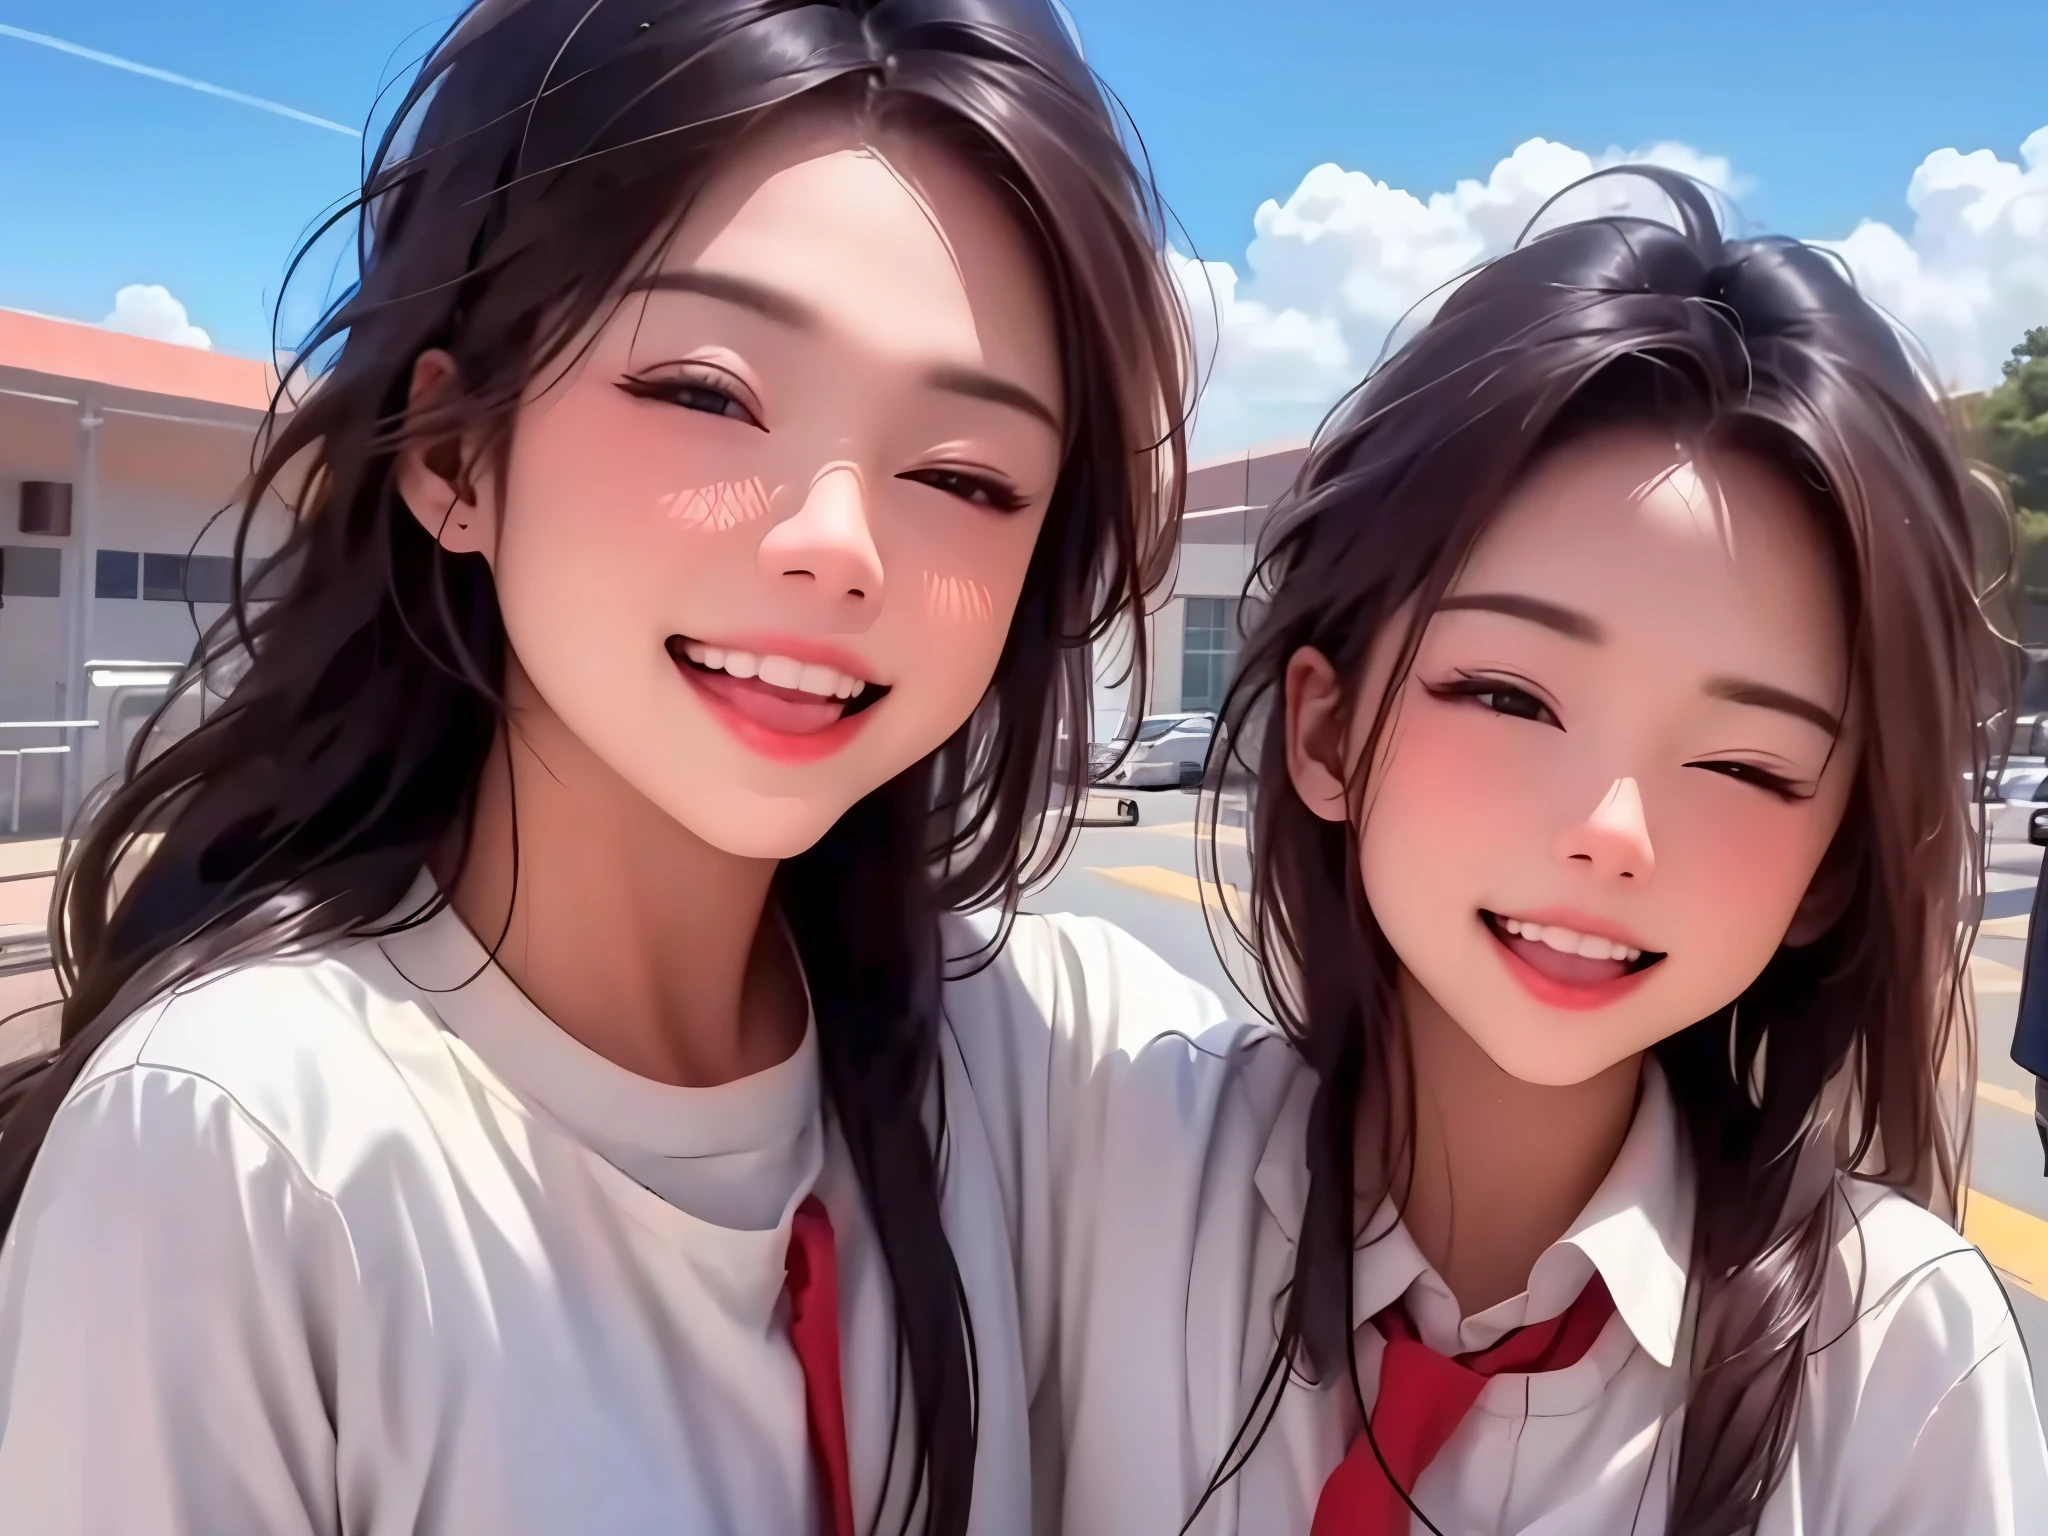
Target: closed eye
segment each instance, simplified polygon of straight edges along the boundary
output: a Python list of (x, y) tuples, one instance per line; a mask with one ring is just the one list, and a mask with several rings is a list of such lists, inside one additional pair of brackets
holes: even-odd
[(1466, 702), (1500, 715), (1545, 724), (1561, 730), (1561, 722), (1550, 707), (1528, 689), (1500, 679), (1461, 674), (1457, 681), (1441, 685), (1423, 684), (1431, 697), (1450, 702)]
[(1030, 503), (1028, 499), (1006, 482), (994, 476), (956, 467), (939, 466), (905, 472), (896, 478), (926, 485), (971, 504), (1006, 513), (1019, 512)]
[(682, 373), (626, 375), (617, 381), (617, 387), (634, 398), (656, 400), (698, 413), (726, 417), (765, 431), (757, 415), (741, 397), (734, 383), (718, 370), (701, 368)]
[(1752, 763), (1737, 761), (1696, 761), (1686, 766), (1720, 774), (1740, 782), (1753, 785), (1784, 801), (1795, 802), (1811, 798), (1814, 792), (1781, 775)]

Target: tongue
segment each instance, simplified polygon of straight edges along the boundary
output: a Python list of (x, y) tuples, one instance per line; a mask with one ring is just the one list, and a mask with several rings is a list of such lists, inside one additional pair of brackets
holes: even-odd
[(770, 730), (793, 735), (810, 735), (824, 730), (842, 719), (846, 705), (844, 700), (825, 698), (798, 690), (775, 687), (756, 679), (739, 679), (727, 673), (679, 663), (690, 681), (745, 717)]
[(1618, 979), (1629, 972), (1627, 962), (1619, 960), (1604, 960), (1563, 953), (1542, 942), (1500, 932), (1495, 935), (1520, 958), (1541, 974), (1567, 985), (1590, 987)]

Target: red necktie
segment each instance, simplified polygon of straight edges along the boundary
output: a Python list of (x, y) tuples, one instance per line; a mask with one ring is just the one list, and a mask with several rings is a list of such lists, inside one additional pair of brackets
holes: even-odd
[(795, 1216), (786, 1263), (786, 1289), (789, 1300), (791, 1339), (804, 1375), (809, 1438), (822, 1508), (821, 1536), (855, 1536), (840, 1367), (835, 1238), (829, 1216), (816, 1195), (804, 1199)]
[[(1422, 1345), (1401, 1303), (1394, 1304), (1372, 1320), (1386, 1340), (1372, 1420), (1373, 1435), (1387, 1468), (1409, 1493), (1472, 1407), (1490, 1377), (1500, 1374), (1523, 1374), (1566, 1369), (1584, 1357), (1616, 1309), (1602, 1279), (1596, 1273), (1564, 1315), (1515, 1330), (1488, 1349), (1450, 1358)], [(1384, 1472), (1365, 1433), (1360, 1433), (1321, 1491), (1310, 1536), (1404, 1536), (1410, 1527), (1408, 1506)]]

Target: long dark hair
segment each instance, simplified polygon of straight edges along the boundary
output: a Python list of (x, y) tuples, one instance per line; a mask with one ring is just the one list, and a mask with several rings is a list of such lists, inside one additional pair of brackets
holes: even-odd
[[(1321, 1379), (1348, 1366), (1361, 1413), (1349, 1300), (1359, 1212), (1396, 1198), (1413, 1092), (1398, 1047), (1397, 959), (1366, 902), (1353, 852), (1366, 789), (1359, 769), (1349, 827), (1316, 818), (1289, 787), (1281, 684), (1291, 655), (1314, 646), (1350, 678), (1404, 601), (1418, 600), (1394, 676), (1404, 676), (1429, 616), (1513, 486), (1537, 457), (1573, 434), (1632, 423), (1760, 457), (1802, 490), (1830, 544), (1846, 601), (1853, 707), (1865, 724), (1853, 792), (1816, 886), (1842, 892), (1818, 940), (1782, 948), (1739, 999), (1654, 1048), (1685, 1123), (1699, 1190), (1691, 1276), (1696, 1327), (1668, 1529), (1680, 1536), (1751, 1532), (1785, 1468), (1839, 1209), (1836, 1182), (1849, 1171), (1881, 1181), (1954, 1218), (1966, 1102), (1944, 1103), (1944, 1073), (1969, 1063), (1972, 1041), (1956, 1028), (1983, 864), (1965, 793), (1965, 771), (1982, 772), (2017, 680), (2017, 648), (1985, 617), (1977, 571), (2009, 565), (2011, 544), (1993, 495), (1961, 462), (1940, 400), (1900, 336), (1827, 253), (1783, 238), (1726, 239), (1704, 189), (1668, 171), (1624, 167), (1668, 196), (1677, 221), (1615, 216), (1564, 224), (1480, 269), (1331, 415), (1274, 518), (1253, 585), (1268, 600), (1223, 711), (1226, 744), (1211, 757), (1207, 809), (1245, 773), (1257, 772), (1250, 913), (1212, 902), (1218, 937), (1248, 944), (1276, 1014), (1318, 1079), (1308, 1130), (1309, 1193), (1269, 1391), (1295, 1366)], [(1359, 1125), (1381, 1134), (1381, 1188), (1355, 1188)], [(1257, 1404), (1217, 1481), (1232, 1474), (1270, 1409)], [(1390, 687), (1367, 740), (1378, 741), (1397, 690)]]
[[(226, 689), (225, 701), (189, 735), (136, 750), (61, 869), (50, 934), (65, 988), (61, 1048), (0, 1091), (0, 1226), (11, 1221), (36, 1152), (65, 1089), (113, 1026), (151, 996), (218, 967), (376, 930), (432, 853), (466, 845), (479, 776), (500, 726), (506, 641), (487, 565), (443, 553), (396, 497), (393, 461), (406, 447), (480, 438), (502, 464), (519, 400), (639, 271), (733, 145), (785, 106), (822, 103), (935, 140), (983, 172), (1036, 250), (1058, 321), (1068, 422), (1062, 469), (993, 681), (975, 717), (929, 759), (868, 796), (776, 876), (775, 897), (794, 931), (815, 998), (824, 1084), (888, 1263), (914, 1413), (914, 1464), (929, 1533), (965, 1530), (976, 1453), (972, 1328), (938, 1201), (943, 1157), (924, 1122), (939, 1048), (942, 910), (994, 902), (1010, 912), (1021, 885), (1057, 862), (1086, 782), (1091, 645), (1164, 579), (1180, 508), (1189, 341), (1163, 256), (1163, 218), (1149, 173), (1048, 0), (480, 0), (449, 30), (409, 85), (366, 166), (361, 192), (328, 226), (355, 225), (357, 277), (298, 352), (326, 362), (294, 410), (274, 402), (238, 524), (237, 569), (265, 494), (282, 492), (297, 516), (264, 593), (237, 587), (229, 618), (207, 636), (181, 687)], [(433, 347), (452, 353), (465, 387), (457, 399), (408, 420), (414, 360)]]

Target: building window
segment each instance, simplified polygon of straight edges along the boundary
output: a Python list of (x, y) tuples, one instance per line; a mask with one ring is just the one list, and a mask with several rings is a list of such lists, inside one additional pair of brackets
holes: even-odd
[(232, 601), (234, 563), (229, 556), (191, 556), (186, 563), (186, 595), (188, 600), (195, 603), (226, 604)]
[(214, 604), (225, 604), (231, 601), (233, 561), (225, 556), (187, 556), (168, 554), (147, 553), (142, 556), (142, 597), (146, 600)]
[(60, 593), (61, 550), (51, 546), (0, 546), (0, 597), (57, 597)]
[(133, 599), (139, 596), (140, 558), (137, 552), (103, 549), (96, 552), (95, 596), (99, 598), (118, 598)]
[(1210, 597), (1183, 598), (1182, 710), (1212, 712), (1220, 710), (1237, 653), (1237, 599)]
[(142, 557), (142, 596), (145, 600), (162, 601), (185, 601), (184, 578), (185, 557), (173, 554), (145, 553)]

